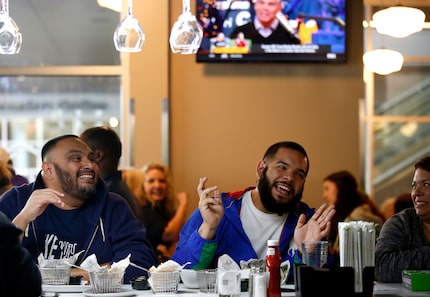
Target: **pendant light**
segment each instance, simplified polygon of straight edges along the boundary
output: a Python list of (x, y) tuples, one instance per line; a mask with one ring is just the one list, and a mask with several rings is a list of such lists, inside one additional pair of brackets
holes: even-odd
[(366, 52), (363, 56), (363, 62), (366, 69), (372, 72), (382, 75), (387, 75), (394, 72), (400, 71), (402, 67), (403, 63), (403, 58), (402, 54), (396, 51), (387, 49), (378, 49)]
[(0, 25), (1, 23), (0, 30), (0, 54), (5, 54), (9, 55), (14, 54), (18, 54), (21, 48), (22, 42), (22, 35), (17, 25), (13, 19), (9, 15), (9, 0), (0, 0)]
[(425, 21), (425, 16), (424, 12), (419, 9), (410, 7), (399, 6), (395, 6), (380, 10), (373, 14), (373, 23), (378, 33), (388, 35), (393, 37), (400, 38), (406, 37), (423, 29)]

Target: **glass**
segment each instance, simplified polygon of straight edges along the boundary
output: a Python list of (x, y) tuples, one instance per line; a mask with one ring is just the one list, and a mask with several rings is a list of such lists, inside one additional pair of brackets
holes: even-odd
[(217, 269), (206, 269), (204, 270), (198, 270), (197, 273), (197, 278), (199, 286), (199, 290), (202, 292), (207, 293), (216, 293), (217, 291)]
[(16, 54), (20, 52), (22, 41), (22, 36), (17, 25), (13, 19), (9, 15), (9, 0), (1, 0), (0, 3), (0, 54)]
[(137, 19), (133, 16), (132, 11), (132, 0), (128, 0), (128, 9), (126, 17), (123, 19), (117, 27), (114, 33), (114, 41), (115, 47), (118, 51), (123, 52), (141, 52), (143, 44), (145, 40), (145, 35)]
[(171, 31), (169, 40), (171, 49), (173, 53), (188, 54), (195, 54), (199, 48), (202, 41), (203, 33), (202, 29), (195, 16), (191, 13), (190, 6), (190, 0), (183, 0), (183, 9), (182, 13), (174, 24)]
[(328, 241), (303, 241), (302, 244), (302, 249), (303, 263), (308, 266), (317, 267), (321, 267), (327, 263), (328, 251)]

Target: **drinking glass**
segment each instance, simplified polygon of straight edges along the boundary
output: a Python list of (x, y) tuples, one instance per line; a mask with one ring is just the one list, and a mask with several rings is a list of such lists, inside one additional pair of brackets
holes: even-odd
[(307, 266), (320, 267), (327, 263), (328, 251), (328, 241), (303, 241), (302, 244), (302, 251), (303, 261)]
[(0, 3), (0, 54), (17, 54), (20, 50), (22, 43), (22, 36), (17, 25), (13, 19), (9, 15), (9, 4), (8, 0), (1, 0)]
[(140, 52), (142, 48), (143, 44), (145, 40), (145, 35), (137, 19), (133, 16), (132, 11), (132, 0), (128, 0), (128, 9), (126, 17), (120, 22), (115, 31), (113, 36), (115, 47), (118, 51), (123, 52)]
[(202, 41), (203, 31), (195, 16), (191, 13), (190, 6), (190, 0), (183, 0), (183, 9), (182, 13), (174, 24), (171, 31), (169, 40), (171, 49), (173, 53), (188, 54), (195, 54), (199, 48)]

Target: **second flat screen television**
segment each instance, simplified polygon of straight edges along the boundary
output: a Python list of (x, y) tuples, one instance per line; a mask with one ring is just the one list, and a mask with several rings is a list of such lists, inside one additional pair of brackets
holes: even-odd
[(346, 62), (346, 0), (205, 0), (196, 0), (196, 15), (203, 29), (203, 41), (197, 53), (197, 62)]

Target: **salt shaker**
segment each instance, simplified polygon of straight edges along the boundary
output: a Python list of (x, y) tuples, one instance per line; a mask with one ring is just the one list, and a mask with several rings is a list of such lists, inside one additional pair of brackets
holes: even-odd
[(255, 267), (251, 267), (251, 269), (249, 279), (249, 288), (248, 286), (249, 297), (266, 297), (267, 289), (266, 273), (262, 267), (254, 266)]

